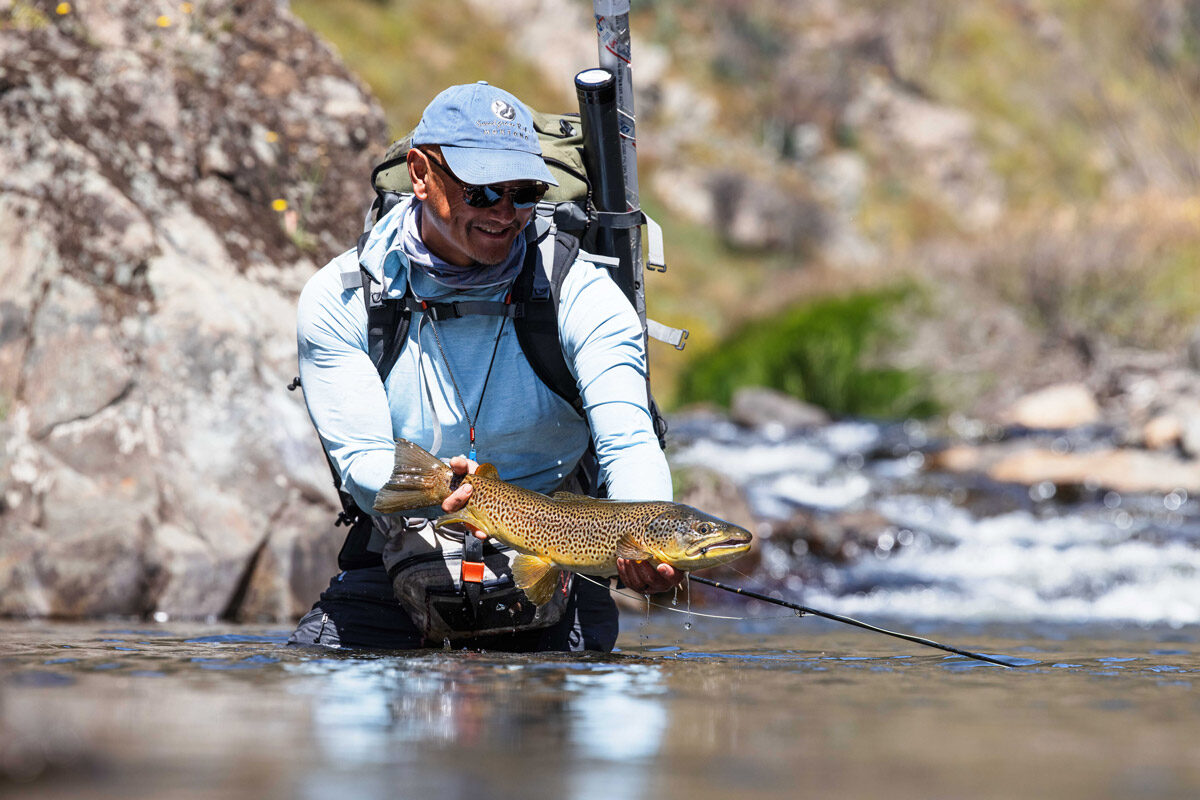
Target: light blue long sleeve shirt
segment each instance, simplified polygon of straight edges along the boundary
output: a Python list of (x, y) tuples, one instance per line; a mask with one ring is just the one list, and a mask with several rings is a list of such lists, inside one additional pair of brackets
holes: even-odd
[[(297, 330), (300, 376), (310, 416), (348, 492), (363, 510), (371, 511), (376, 493), (392, 475), (396, 438), (405, 438), (431, 450), (441, 437), (435, 455), (445, 458), (469, 452), (469, 417), (475, 417), (477, 460), (495, 464), (502, 479), (539, 492), (551, 492), (572, 472), (586, 448), (590, 423), (602, 472), (612, 499), (671, 500), (670, 471), (653, 430), (646, 394), (646, 358), (637, 314), (604, 268), (582, 258), (574, 264), (562, 286), (558, 311), (559, 336), (565, 359), (580, 388), (587, 422), (536, 376), (520, 348), (513, 321), (481, 314), (436, 322), (441, 349), (428, 322), (421, 324), (422, 312), (414, 312), (405, 347), (385, 382), (381, 380), (368, 354), (367, 315), (361, 288), (344, 289), (342, 273), (358, 274), (359, 260), (354, 249), (335, 258), (308, 281), (299, 301)], [(410, 278), (419, 292), (422, 274), (412, 271), (401, 247), (400, 229), (411, 204), (405, 201), (375, 225), (360, 262), (391, 298), (401, 298)], [(507, 288), (481, 294), (465, 292), (438, 301), (505, 299)]]

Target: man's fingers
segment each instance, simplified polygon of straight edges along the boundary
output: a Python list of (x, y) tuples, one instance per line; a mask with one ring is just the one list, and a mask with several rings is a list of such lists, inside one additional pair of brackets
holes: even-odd
[(472, 491), (471, 484), (464, 484), (444, 499), (440, 507), (448, 513), (460, 510), (466, 506)]
[(637, 562), (625, 559), (618, 559), (618, 572), (625, 586), (636, 592), (646, 594), (653, 594), (668, 590), (678, 584), (683, 575), (666, 564), (656, 564), (650, 561)]
[(478, 468), (478, 463), (469, 459), (463, 455), (458, 455), (451, 458), (448, 463), (454, 473), (459, 475), (474, 474)]

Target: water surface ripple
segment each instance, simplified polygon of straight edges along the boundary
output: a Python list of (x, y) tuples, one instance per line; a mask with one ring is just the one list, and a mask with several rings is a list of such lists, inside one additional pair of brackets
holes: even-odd
[(1200, 795), (1200, 650), (1195, 629), (1057, 626), (942, 626), (922, 634), (1023, 665), (1011, 670), (811, 619), (699, 620), (688, 631), (678, 615), (658, 613), (630, 623), (614, 655), (521, 655), (435, 650), (365, 655), (286, 647), (284, 630), (226, 626), (1, 623), (0, 636), (0, 789), (6, 797), (305, 798), (337, 797), (706, 798), (776, 796), (925, 798), (929, 797), (1192, 798)]

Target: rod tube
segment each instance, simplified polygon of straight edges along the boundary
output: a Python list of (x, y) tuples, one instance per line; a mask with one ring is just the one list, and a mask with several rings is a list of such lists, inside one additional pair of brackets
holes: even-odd
[[(619, 213), (627, 211), (627, 203), (616, 100), (616, 80), (612, 73), (602, 68), (591, 68), (576, 74), (575, 83), (584, 140), (584, 162), (592, 188), (592, 201), (598, 211)], [(596, 247), (600, 254), (616, 257), (620, 262), (613, 275), (618, 285), (636, 308), (636, 288), (633, 251), (630, 230), (603, 226), (598, 229)]]

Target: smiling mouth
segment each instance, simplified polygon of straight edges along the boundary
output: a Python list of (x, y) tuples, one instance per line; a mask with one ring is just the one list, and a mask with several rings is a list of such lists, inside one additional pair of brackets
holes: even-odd
[(495, 238), (503, 238), (509, 235), (514, 231), (513, 226), (503, 226), (496, 228), (480, 225), (475, 225), (476, 230), (487, 236)]

